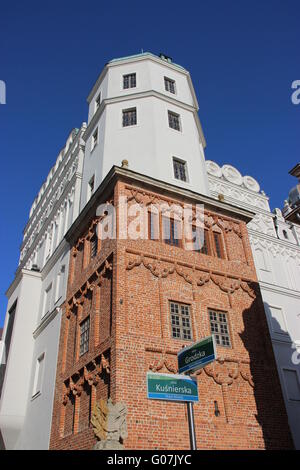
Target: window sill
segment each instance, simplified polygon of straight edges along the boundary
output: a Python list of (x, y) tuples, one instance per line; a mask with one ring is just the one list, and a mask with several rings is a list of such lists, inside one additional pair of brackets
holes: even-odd
[(177, 184), (179, 183), (183, 183), (183, 184), (191, 187), (192, 185), (190, 181), (186, 181), (175, 178), (172, 178), (172, 181)]

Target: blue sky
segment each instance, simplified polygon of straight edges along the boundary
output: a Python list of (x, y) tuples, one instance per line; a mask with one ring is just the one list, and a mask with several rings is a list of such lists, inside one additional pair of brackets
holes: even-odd
[(282, 207), (289, 190), (296, 182), (287, 172), (299, 161), (300, 127), (300, 105), (296, 106), (291, 103), (291, 83), (300, 77), (299, 45), (300, 41), (299, 14), (300, 2), (291, 0), (213, 1), (158, 1), (146, 2), (138, 0), (106, 2), (96, 1), (58, 1), (28, 2), (2, 2), (0, 8), (0, 79), (7, 83), (7, 105), (0, 105), (0, 131), (1, 183), (0, 188), (2, 261), (0, 265), (0, 327), (3, 323), (6, 307), (5, 291), (13, 279), (17, 266), (23, 229), (32, 203), (72, 128), (87, 120), (86, 98), (104, 64), (113, 58), (139, 53), (142, 49), (156, 54), (163, 52), (190, 71), (200, 106), (199, 113), (207, 142), (206, 157), (221, 164), (228, 163), (237, 167), (242, 174), (254, 176), (270, 197), (271, 207)]

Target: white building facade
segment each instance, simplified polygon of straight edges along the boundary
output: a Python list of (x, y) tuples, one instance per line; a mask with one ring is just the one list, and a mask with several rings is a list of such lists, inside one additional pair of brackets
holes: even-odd
[(253, 211), (256, 215), (248, 225), (250, 240), (270, 333), (289, 421), (295, 447), (300, 450), (300, 282), (300, 225), (285, 220), (280, 209), (270, 212), (269, 200), (255, 179), (249, 176), (243, 176), (236, 168), (226, 164), (221, 167), (214, 161), (206, 161), (211, 196), (215, 198), (224, 198), (225, 202)]
[(72, 131), (32, 206), (29, 220), (25, 228), (19, 265), (15, 278), (7, 292), (8, 302), (3, 334), (4, 346), (0, 360), (2, 373), (1, 381), (0, 426), (3, 442), (6, 449), (48, 449), (49, 442), (60, 326), (60, 306), (65, 300), (69, 260), (69, 248), (64, 238), (65, 233), (78, 215), (79, 211), (81, 185), (84, 154), (84, 143), (82, 136), (86, 128), (84, 123), (81, 128)]

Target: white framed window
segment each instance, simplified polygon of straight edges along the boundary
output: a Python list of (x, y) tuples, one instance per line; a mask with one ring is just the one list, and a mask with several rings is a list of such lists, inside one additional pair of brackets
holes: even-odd
[(187, 166), (186, 162), (177, 158), (173, 157), (173, 163), (174, 177), (179, 180), (184, 182), (188, 182), (187, 167)]
[(181, 131), (181, 128), (180, 115), (174, 112), (170, 111), (168, 111), (168, 115), (169, 127), (175, 130), (180, 131)]
[(45, 291), (44, 296), (43, 314), (43, 316), (50, 312), (51, 302), (52, 286), (52, 282), (47, 288)]
[(90, 180), (88, 184), (88, 189), (87, 202), (90, 199), (94, 191), (95, 181), (95, 177), (93, 174), (93, 176)]
[(62, 296), (62, 292), (64, 280), (65, 269), (65, 265), (63, 265), (60, 270), (60, 271), (57, 276), (56, 289), (55, 298), (55, 302), (59, 302), (58, 301)]
[(123, 127), (125, 127), (132, 126), (137, 124), (137, 112), (136, 108), (129, 108), (131, 109), (126, 109), (122, 111), (122, 123)]
[(175, 85), (175, 80), (173, 80), (167, 77), (164, 77), (165, 90), (173, 94), (177, 93), (176, 92)]
[(32, 395), (33, 397), (41, 393), (42, 389), (42, 385), (44, 368), (45, 353), (42, 353), (38, 358), (36, 364), (35, 374), (34, 378), (33, 391)]
[(123, 89), (135, 88), (136, 86), (136, 73), (133, 73), (129, 74), (123, 75)]
[(93, 151), (96, 146), (98, 142), (98, 127), (93, 134), (92, 136), (91, 151)]

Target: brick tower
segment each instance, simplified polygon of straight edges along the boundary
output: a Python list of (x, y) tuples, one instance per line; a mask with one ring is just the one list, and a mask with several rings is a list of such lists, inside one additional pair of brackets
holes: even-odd
[[(250, 247), (246, 225), (252, 216), (249, 212), (175, 186), (136, 173), (125, 168), (113, 167), (69, 232), (68, 237), (72, 247), (66, 306), (62, 323), (50, 449), (91, 449), (97, 441), (90, 423), (91, 412), (96, 400), (111, 398), (113, 402), (125, 402), (128, 409), (127, 421), (128, 437), (124, 443), (126, 449), (189, 449), (188, 425), (185, 405), (181, 403), (148, 400), (146, 390), (146, 372), (151, 370), (167, 373), (177, 373), (176, 353), (183, 346), (216, 332), (218, 360), (197, 373), (199, 401), (194, 407), (198, 449), (271, 449), (292, 447), (288, 424)], [(173, 229), (169, 238), (164, 237), (164, 212), (147, 217), (149, 239), (120, 239), (121, 210), (119, 201), (121, 196), (126, 197), (129, 207), (137, 203), (150, 212), (151, 204), (175, 206), (204, 204), (205, 244), (197, 251), (187, 250), (187, 238), (175, 240)], [(96, 215), (98, 205), (110, 202), (116, 209), (116, 239), (99, 240), (95, 235), (95, 228), (101, 217)], [(171, 218), (171, 225), (184, 232), (183, 223)], [(150, 239), (156, 230), (159, 239)], [(128, 225), (134, 219), (128, 217)]]
[[(165, 56), (157, 57), (147, 52), (136, 56), (113, 60), (106, 65), (88, 97), (89, 109), (88, 125), (83, 138), (86, 144), (81, 193), (81, 213), (66, 235), (71, 250), (67, 294), (62, 320), (50, 445), (51, 449), (92, 449), (97, 440), (91, 425), (91, 416), (96, 402), (110, 398), (112, 403), (126, 403), (128, 436), (124, 441), (125, 449), (190, 449), (186, 409), (184, 404), (146, 399), (146, 371), (177, 373), (177, 352), (183, 347), (214, 332), (217, 340), (218, 360), (197, 373), (199, 401), (194, 407), (198, 449), (272, 449), (293, 447), (251, 251), (246, 224), (254, 214), (210, 197), (204, 157), (205, 141), (198, 115), (198, 104), (189, 73)], [(189, 241), (186, 226), (196, 224), (197, 205), (204, 206), (204, 242), (193, 250), (188, 249)], [(101, 239), (97, 236), (99, 224), (111, 219), (114, 213), (113, 236)], [(189, 224), (177, 214), (188, 205), (193, 210)], [(131, 223), (140, 231), (140, 236), (128, 236)], [(144, 215), (136, 222), (136, 203)], [(107, 204), (107, 211), (98, 212), (100, 204)]]

